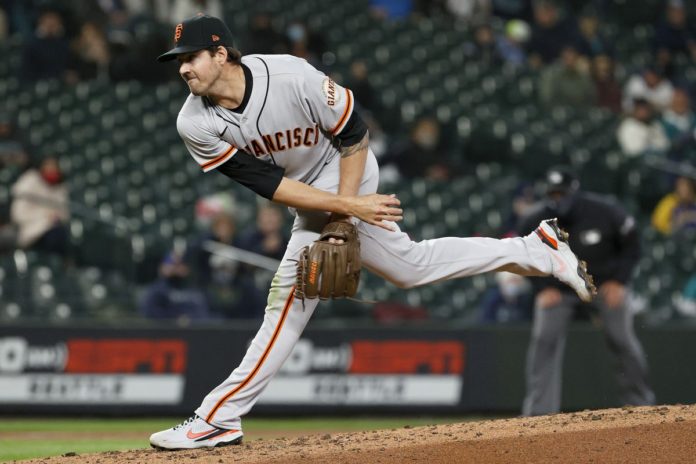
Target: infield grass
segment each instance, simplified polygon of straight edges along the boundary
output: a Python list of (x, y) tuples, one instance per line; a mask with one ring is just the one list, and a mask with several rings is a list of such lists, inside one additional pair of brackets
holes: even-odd
[[(176, 424), (179, 419), (101, 419), (9, 418), (3, 418), (0, 422), (0, 461), (8, 461), (75, 453), (79, 454), (121, 450), (149, 448), (148, 438), (151, 433), (168, 428)], [(407, 425), (413, 426), (459, 422), (478, 419), (473, 417), (463, 418), (377, 418), (357, 417), (355, 418), (298, 418), (294, 419), (250, 418), (244, 421), (245, 440), (250, 441), (285, 436), (326, 432), (330, 433), (382, 429), (398, 428)]]

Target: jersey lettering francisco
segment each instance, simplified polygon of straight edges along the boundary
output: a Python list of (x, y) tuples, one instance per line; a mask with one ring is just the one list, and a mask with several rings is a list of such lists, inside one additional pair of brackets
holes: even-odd
[(242, 57), (242, 62), (250, 70), (253, 82), (247, 104), (240, 113), (212, 104), (207, 98), (189, 95), (178, 116), (177, 129), (191, 155), (205, 172), (215, 169), (228, 161), (240, 150), (283, 168), (285, 177), (309, 183), (326, 163), (340, 154), (331, 140), (343, 130), (353, 111), (354, 101), (351, 91), (339, 85), (302, 59), (288, 55), (250, 55)]

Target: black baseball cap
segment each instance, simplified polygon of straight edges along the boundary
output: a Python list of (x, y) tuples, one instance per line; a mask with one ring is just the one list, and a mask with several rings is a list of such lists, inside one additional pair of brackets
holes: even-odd
[(234, 39), (232, 34), (228, 27), (220, 19), (199, 13), (199, 14), (176, 25), (175, 29), (174, 38), (175, 47), (157, 58), (157, 61), (162, 62), (173, 60), (178, 54), (188, 53), (204, 49), (213, 46), (219, 46), (230, 47), (234, 46)]

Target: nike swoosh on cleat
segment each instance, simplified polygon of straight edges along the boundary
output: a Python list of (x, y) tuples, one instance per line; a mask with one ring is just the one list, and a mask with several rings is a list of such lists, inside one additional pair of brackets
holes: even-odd
[(212, 433), (216, 431), (218, 429), (213, 428), (213, 429), (207, 431), (201, 432), (194, 432), (191, 430), (188, 431), (186, 435), (188, 439), (194, 439), (199, 438)]

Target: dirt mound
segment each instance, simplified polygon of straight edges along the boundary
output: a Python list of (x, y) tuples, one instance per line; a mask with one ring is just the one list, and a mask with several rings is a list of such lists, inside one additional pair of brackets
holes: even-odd
[(495, 463), (664, 463), (696, 463), (696, 406), (672, 406), (638, 407), (589, 411), (532, 418), (517, 418), (444, 425), (438, 425), (366, 432), (310, 435), (296, 438), (251, 441), (242, 445), (206, 450), (168, 452), (145, 450), (47, 458), (25, 462), (56, 464), (71, 463), (109, 464), (156, 463), (222, 463), (233, 462), (261, 464), (308, 464), (426, 463), (431, 464), (468, 462), (480, 464)]

